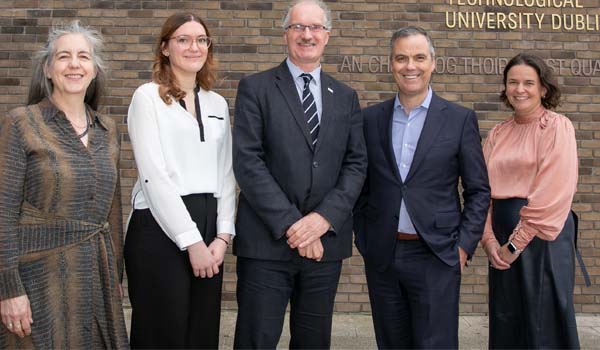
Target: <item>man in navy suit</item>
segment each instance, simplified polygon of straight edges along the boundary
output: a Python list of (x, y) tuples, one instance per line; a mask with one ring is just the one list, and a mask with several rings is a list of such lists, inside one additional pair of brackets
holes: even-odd
[(352, 255), (352, 210), (359, 195), (366, 175), (366, 150), (363, 137), (362, 116), (356, 92), (322, 71), (320, 61), (329, 38), (331, 15), (324, 2), (316, 0), (301, 0), (291, 6), (284, 21), (284, 36), (288, 49), (288, 58), (277, 67), (242, 79), (239, 84), (235, 110), (233, 134), (233, 169), (241, 190), (237, 213), (234, 252), (237, 256), (237, 289), (238, 315), (233, 348), (250, 348), (273, 349), (277, 346), (283, 325), (286, 307), (290, 302), (290, 348), (329, 348), (333, 307), (343, 259)]
[[(421, 28), (407, 27), (394, 33), (391, 42), (391, 69), (399, 91), (395, 98), (364, 109), (364, 130), (369, 162), (366, 182), (356, 208), (355, 221), (356, 244), (364, 259), (377, 343), (379, 348), (458, 348), (458, 310), (461, 274), (467, 260), (474, 252), (482, 234), (490, 200), (490, 191), (480, 140), (477, 118), (473, 111), (442, 99), (431, 90), (430, 82), (435, 66), (434, 49), (429, 35)], [(464, 202), (462, 206), (458, 190), (459, 181), (462, 186)]]

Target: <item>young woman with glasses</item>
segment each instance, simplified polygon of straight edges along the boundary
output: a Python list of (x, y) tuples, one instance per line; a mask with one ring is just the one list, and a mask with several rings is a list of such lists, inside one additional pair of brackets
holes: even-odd
[(232, 166), (230, 123), (228, 105), (223, 97), (210, 90), (215, 80), (215, 66), (209, 31), (204, 22), (193, 14), (180, 13), (170, 16), (163, 25), (156, 48), (152, 82), (140, 86), (134, 94), (128, 111), (128, 129), (139, 175), (132, 194), (133, 210), (126, 235), (125, 257), (132, 308), (131, 348), (218, 348), (223, 262), (225, 252), (234, 234), (235, 184)]

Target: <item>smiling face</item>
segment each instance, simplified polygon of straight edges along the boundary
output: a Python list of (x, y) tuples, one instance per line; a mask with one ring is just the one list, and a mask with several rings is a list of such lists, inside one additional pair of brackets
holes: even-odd
[[(202, 36), (207, 36), (205, 28), (201, 23), (194, 21), (188, 21), (182, 25), (172, 34), (170, 39), (163, 44), (162, 54), (169, 57), (170, 65), (176, 77), (181, 81), (183, 77), (191, 75), (195, 77), (196, 73), (202, 69), (207, 59), (208, 53), (208, 47), (200, 45), (196, 42), (195, 38)], [(191, 45), (188, 47), (182, 47), (176, 43), (176, 37), (183, 36), (189, 38)]]
[[(321, 57), (328, 42), (329, 36), (329, 31), (323, 30), (313, 32), (309, 29), (299, 32), (291, 29), (287, 29), (284, 34), (285, 39), (288, 47), (288, 54), (291, 61), (307, 73), (319, 66)], [(311, 3), (299, 3), (291, 9), (288, 25), (299, 24), (307, 26), (314, 25), (325, 25), (326, 20), (324, 11), (318, 5)]]
[(391, 57), (392, 63), (392, 72), (397, 85), (400, 97), (419, 98), (425, 98), (427, 94), (432, 73), (435, 68), (435, 62), (430, 52), (429, 45), (425, 36), (419, 34), (398, 38), (394, 43)]
[(536, 110), (542, 103), (542, 97), (546, 94), (547, 90), (541, 83), (538, 75), (535, 69), (528, 65), (521, 64), (511, 67), (507, 73), (505, 92), (508, 101), (515, 111), (516, 115), (526, 115)]
[(92, 56), (91, 46), (82, 34), (66, 34), (55, 40), (55, 51), (49, 65), (44, 68), (46, 76), (52, 81), (53, 87), (52, 96), (55, 100), (68, 95), (80, 95), (84, 97), (92, 79), (96, 77), (96, 71)]

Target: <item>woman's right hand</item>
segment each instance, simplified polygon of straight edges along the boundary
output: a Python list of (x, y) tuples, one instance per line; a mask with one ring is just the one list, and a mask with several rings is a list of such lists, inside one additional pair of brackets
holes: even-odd
[(188, 254), (191, 266), (193, 270), (194, 276), (204, 278), (212, 278), (218, 271), (217, 259), (213, 256), (204, 242), (205, 241), (201, 241), (187, 247)]
[(0, 313), (3, 324), (8, 330), (22, 338), (31, 334), (31, 323), (33, 323), (30, 305), (27, 295), (22, 295), (17, 297), (0, 301)]
[(501, 259), (498, 252), (501, 247), (499, 243), (496, 239), (488, 241), (484, 248), (491, 266), (492, 267), (499, 270), (506, 270), (510, 268), (510, 264)]

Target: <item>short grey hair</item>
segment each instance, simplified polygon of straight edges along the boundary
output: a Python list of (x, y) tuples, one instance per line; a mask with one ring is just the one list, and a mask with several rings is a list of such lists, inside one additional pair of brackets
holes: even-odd
[(431, 38), (428, 34), (423, 28), (414, 26), (409, 26), (400, 29), (393, 33), (392, 37), (390, 41), (390, 55), (393, 55), (393, 49), (395, 44), (398, 39), (416, 35), (421, 35), (425, 37), (427, 41), (429, 48), (430, 54), (433, 60), (435, 57), (435, 50), (433, 46)]
[(91, 48), (91, 57), (95, 67), (96, 73), (96, 77), (88, 86), (85, 98), (85, 102), (93, 108), (97, 109), (106, 78), (107, 68), (102, 58), (103, 40), (101, 35), (98, 31), (80, 24), (79, 20), (76, 20), (58, 27), (51, 28), (46, 44), (38, 51), (34, 57), (35, 62), (33, 68), (32, 79), (29, 90), (28, 105), (35, 104), (39, 102), (43, 99), (52, 95), (53, 89), (53, 82), (45, 75), (44, 68), (52, 66), (54, 55), (56, 52), (56, 42), (60, 37), (70, 34), (79, 34), (83, 36), (89, 44)]
[(283, 20), (282, 25), (283, 29), (286, 30), (288, 25), (290, 25), (290, 18), (292, 10), (295, 6), (304, 3), (308, 3), (313, 4), (319, 6), (323, 10), (325, 18), (324, 17), (325, 21), (324, 25), (329, 32), (332, 27), (332, 22), (331, 11), (327, 5), (321, 0), (296, 0), (291, 3), (289, 7)]

